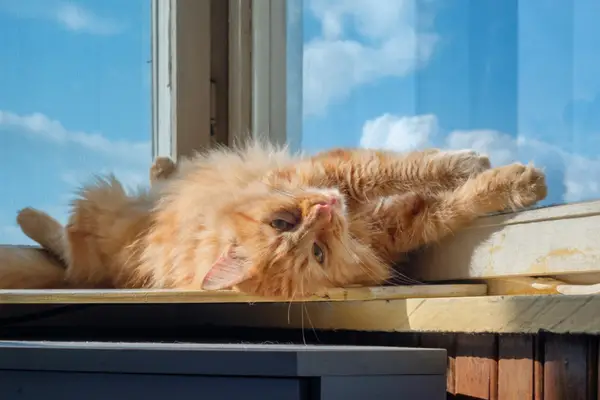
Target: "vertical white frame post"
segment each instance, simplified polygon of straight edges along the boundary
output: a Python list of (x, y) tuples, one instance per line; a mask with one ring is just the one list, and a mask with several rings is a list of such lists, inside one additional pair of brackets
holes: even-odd
[(229, 126), (228, 145), (232, 146), (245, 140), (250, 137), (253, 129), (252, 122), (252, 106), (253, 102), (252, 95), (252, 75), (253, 71), (252, 58), (252, 0), (229, 0)]
[(253, 134), (267, 137), (271, 142), (279, 144), (289, 143), (287, 136), (287, 109), (288, 105), (287, 92), (287, 0), (253, 0), (252, 5), (252, 126)]
[(171, 60), (172, 55), (171, 42), (172, 35), (171, 4), (171, 0), (152, 0), (151, 7), (152, 22), (151, 27), (152, 81), (152, 146), (153, 158), (160, 156), (176, 157), (173, 152), (172, 125)]
[(152, 111), (153, 115), (153, 156), (169, 156), (176, 161), (179, 156), (188, 156), (211, 145), (211, 85), (210, 80), (211, 56), (210, 29), (211, 23), (210, 0), (152, 0), (152, 50), (153, 58), (152, 75), (153, 87), (152, 91), (153, 99)]

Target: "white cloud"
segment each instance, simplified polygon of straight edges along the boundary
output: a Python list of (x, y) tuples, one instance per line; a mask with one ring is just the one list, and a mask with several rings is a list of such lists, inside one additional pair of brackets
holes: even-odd
[[(304, 115), (318, 115), (324, 113), (330, 104), (341, 101), (357, 87), (384, 77), (403, 77), (425, 64), (430, 58), (438, 37), (433, 33), (425, 30), (426, 10), (416, 7), (416, 0), (378, 0), (376, 8), (370, 0), (310, 0), (309, 9), (321, 26), (321, 35), (305, 43), (303, 66)], [(351, 37), (353, 32), (361, 35), (361, 40)]]
[(467, 131), (457, 130), (450, 133), (446, 139), (446, 147), (453, 149), (462, 149), (469, 148), (488, 155), (491, 161), (496, 165), (502, 165), (517, 161), (520, 148), (525, 145), (525, 141), (497, 131), (491, 130), (475, 130)]
[(437, 118), (433, 115), (425, 115), (405, 117), (401, 117), (389, 114), (385, 114), (377, 118), (366, 122), (363, 127), (363, 133), (360, 142), (361, 147), (370, 148), (376, 148), (381, 147), (401, 152), (414, 150), (426, 146), (433, 138), (437, 134), (438, 128)]
[(98, 35), (112, 35), (117, 34), (123, 31), (124, 26), (115, 19), (99, 15), (86, 8), (81, 5), (71, 1), (51, 0), (0, 0), (0, 11), (8, 13), (15, 17), (20, 18), (35, 19), (51, 21), (70, 31)]
[(121, 25), (112, 19), (99, 16), (80, 6), (73, 3), (61, 3), (54, 12), (54, 18), (67, 29), (76, 32), (83, 32), (100, 35), (111, 35), (119, 33), (122, 29)]
[(151, 151), (151, 145), (149, 141), (139, 142), (121, 141), (113, 141), (98, 133), (91, 133), (80, 131), (72, 131), (65, 128), (59, 121), (53, 120), (47, 116), (41, 113), (34, 113), (26, 115), (21, 115), (8, 111), (0, 110), (0, 131), (9, 130), (37, 136), (46, 140), (62, 144), (72, 143), (84, 149), (103, 154), (107, 157), (114, 159), (125, 160), (129, 163), (138, 164), (142, 164), (146, 163)]
[[(369, 148), (386, 148), (398, 151), (408, 151), (430, 147), (436, 147), (448, 149), (473, 149), (490, 157), (493, 165), (503, 165), (514, 161), (528, 162), (532, 161), (537, 165), (547, 170), (549, 177), (558, 179), (562, 182), (555, 182), (563, 185), (562, 201), (571, 202), (600, 198), (600, 159), (585, 157), (565, 151), (558, 146), (522, 136), (515, 137), (504, 133), (492, 130), (457, 130), (444, 133), (438, 126), (437, 118), (433, 115), (424, 115), (404, 117), (385, 114), (364, 123), (360, 145)], [(549, 191), (560, 190), (555, 186), (551, 186)]]

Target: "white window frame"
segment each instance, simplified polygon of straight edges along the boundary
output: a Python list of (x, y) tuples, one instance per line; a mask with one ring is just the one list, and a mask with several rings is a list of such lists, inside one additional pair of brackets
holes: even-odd
[(152, 0), (151, 46), (152, 50), (152, 145), (153, 157), (164, 156), (173, 156), (172, 129), (171, 115), (172, 111), (171, 74), (171, 4), (170, 0)]
[[(152, 0), (153, 109), (153, 156), (169, 156), (175, 158), (212, 145), (210, 134), (210, 122), (214, 114), (214, 88), (210, 86), (211, 58), (199, 49), (210, 49), (211, 0)], [(264, 136), (274, 143), (282, 144), (287, 143), (293, 151), (300, 150), (301, 118), (292, 118), (293, 123), (288, 123), (288, 114), (297, 110), (301, 99), (300, 87), (296, 86), (295, 97), (292, 102), (293, 110), (288, 108), (288, 65), (287, 0), (221, 0), (229, 2), (229, 72), (228, 143), (232, 144), (251, 135)], [(292, 67), (294, 82), (301, 81), (301, 65)], [(291, 48), (297, 51), (301, 42)], [(296, 0), (295, 5), (303, 3)]]
[(252, 48), (252, 0), (229, 0), (229, 14), (230, 18), (229, 37), (229, 129), (228, 142), (230, 146), (243, 141), (252, 134), (252, 75), (253, 71)]
[(196, 150), (211, 146), (210, 126), (211, 122), (210, 38), (211, 26), (210, 0), (152, 0), (152, 44), (153, 66), (152, 70), (153, 156), (169, 156), (176, 161), (179, 156), (189, 156)]
[[(301, 87), (295, 87), (294, 93), (290, 93), (289, 76), (290, 71), (294, 76), (301, 75), (302, 65), (289, 62), (290, 53), (294, 54), (299, 43), (290, 41), (288, 26), (289, 5), (296, 7), (303, 5), (301, 0), (294, 0), (291, 4), (284, 0), (252, 0), (252, 61), (253, 67), (252, 82), (253, 86), (252, 129), (253, 133), (267, 136), (272, 142), (280, 144), (287, 143), (292, 150), (299, 150), (301, 134), (301, 119), (290, 118), (290, 114), (298, 111), (298, 107), (293, 107), (294, 104), (302, 104), (296, 100), (301, 94)], [(296, 98), (289, 98), (292, 94)], [(301, 105), (299, 111), (301, 115)]]

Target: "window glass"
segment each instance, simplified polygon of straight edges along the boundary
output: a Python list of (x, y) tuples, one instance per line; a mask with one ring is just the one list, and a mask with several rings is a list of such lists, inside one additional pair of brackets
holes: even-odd
[(0, 200), (0, 244), (20, 244), (31, 243), (20, 231), (15, 222), (16, 211), (26, 206), (37, 207), (65, 223), (69, 203), (78, 187), (96, 173), (114, 173), (130, 189), (147, 182), (148, 169), (151, 161), (151, 36), (150, 0), (59, 0), (0, 0), (0, 118), (0, 155), (3, 167), (0, 173), (2, 185)]
[(311, 152), (335, 146), (383, 147), (403, 151), (427, 147), (472, 148), (488, 154), (495, 166), (518, 161), (543, 167), (548, 174), (549, 196), (542, 204), (555, 204), (595, 199), (600, 197), (600, 52), (600, 2), (591, 0), (454, 0), (311, 0), (289, 1), (301, 10), (303, 51), (302, 74), (302, 149)]

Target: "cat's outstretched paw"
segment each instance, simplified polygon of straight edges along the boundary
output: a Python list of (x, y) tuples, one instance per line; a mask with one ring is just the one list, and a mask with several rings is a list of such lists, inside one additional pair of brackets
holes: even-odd
[(166, 179), (173, 174), (176, 169), (176, 165), (170, 158), (166, 157), (157, 157), (154, 162), (150, 169), (150, 182), (153, 183), (158, 180), (162, 180)]
[(478, 214), (503, 211), (512, 209), (514, 211), (533, 205), (547, 196), (547, 188), (543, 171), (532, 166), (515, 163), (485, 171), (473, 179), (468, 181), (457, 193), (458, 198), (465, 206), (477, 209)]
[(39, 240), (47, 235), (48, 223), (48, 216), (43, 212), (30, 207), (26, 207), (18, 212), (16, 220), (22, 231), (33, 240), (39, 243)]
[(17, 222), (24, 234), (47, 250), (62, 258), (63, 250), (61, 239), (63, 234), (63, 226), (56, 220), (44, 212), (33, 208), (28, 207), (19, 211), (17, 217)]
[(505, 177), (510, 182), (512, 182), (511, 205), (514, 208), (520, 208), (530, 206), (546, 198), (547, 194), (547, 187), (544, 172), (532, 165), (525, 165), (518, 163), (514, 163), (503, 168)]

